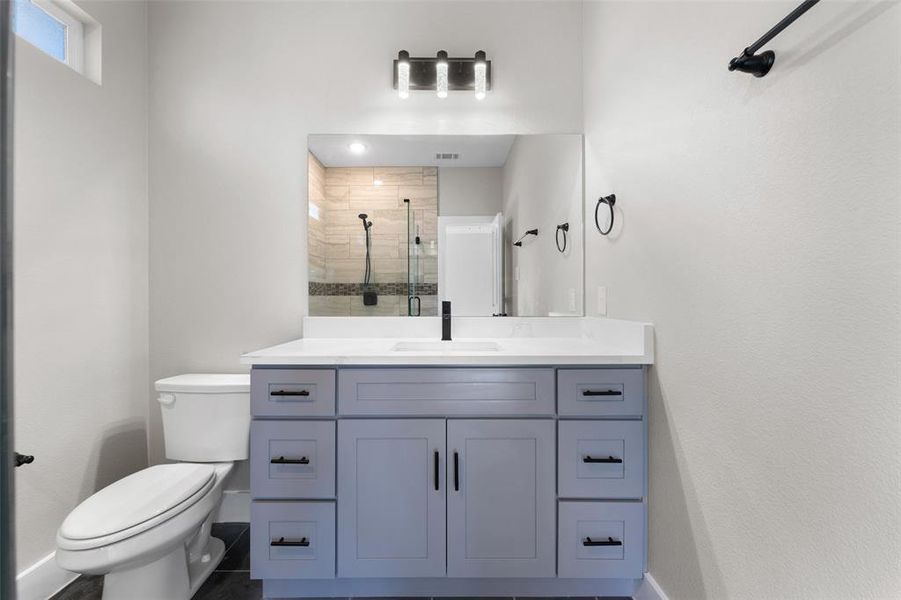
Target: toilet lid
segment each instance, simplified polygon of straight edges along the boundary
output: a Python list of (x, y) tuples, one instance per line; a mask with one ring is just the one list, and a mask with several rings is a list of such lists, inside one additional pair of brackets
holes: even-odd
[(178, 514), (196, 502), (196, 496), (192, 502), (185, 502), (196, 494), (216, 476), (213, 465), (179, 463), (153, 466), (128, 476), (102, 489), (84, 501), (69, 514), (59, 530), (60, 535), (71, 540), (82, 540), (110, 535), (133, 527), (168, 512)]

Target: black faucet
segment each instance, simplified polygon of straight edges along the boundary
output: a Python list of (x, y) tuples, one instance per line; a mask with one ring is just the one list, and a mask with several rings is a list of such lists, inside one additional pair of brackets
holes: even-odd
[(451, 301), (442, 301), (442, 341), (451, 341)]

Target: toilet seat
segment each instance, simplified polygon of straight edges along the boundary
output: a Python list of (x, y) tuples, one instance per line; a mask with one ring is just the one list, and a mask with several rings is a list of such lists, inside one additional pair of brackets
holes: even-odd
[(57, 540), (61, 548), (71, 550), (86, 550), (102, 547), (132, 537), (175, 517), (194, 505), (209, 492), (216, 482), (215, 465), (206, 464), (178, 463), (153, 466), (126, 477), (99, 491), (81, 503), (66, 519), (58, 531)]

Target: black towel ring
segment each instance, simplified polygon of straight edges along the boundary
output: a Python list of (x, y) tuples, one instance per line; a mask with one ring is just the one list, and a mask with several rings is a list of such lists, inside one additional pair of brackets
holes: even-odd
[[(569, 229), (569, 222), (558, 225), (555, 236), (555, 241), (558, 251), (562, 253), (565, 253), (567, 246), (567, 233)], [(562, 231), (563, 235), (563, 239), (562, 248), (560, 242), (559, 235)]]
[[(616, 200), (615, 194), (599, 198), (595, 210), (594, 217), (597, 230), (603, 235), (608, 235), (612, 230), (614, 223), (614, 207)], [(598, 212), (601, 204), (607, 204), (609, 211), (609, 225), (606, 230), (602, 230), (598, 218)]]

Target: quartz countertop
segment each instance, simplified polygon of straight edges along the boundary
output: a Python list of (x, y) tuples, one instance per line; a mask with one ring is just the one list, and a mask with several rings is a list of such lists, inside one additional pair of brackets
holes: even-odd
[[(402, 320), (397, 329), (398, 334), (414, 333), (403, 337), (349, 337), (360, 327), (349, 327), (346, 320), (322, 323), (324, 318), (304, 327), (316, 337), (306, 337), (241, 355), (241, 363), (252, 365), (481, 365), (504, 366), (531, 365), (644, 365), (653, 363), (653, 328), (650, 324), (602, 319), (577, 319), (585, 323), (570, 323), (565, 327), (552, 327), (543, 322), (533, 321), (523, 324), (505, 318), (502, 330), (493, 323), (460, 322), (460, 329), (468, 333), (481, 328), (492, 337), (455, 337), (451, 342), (439, 342), (439, 336), (424, 337), (421, 330), (405, 330)], [(554, 331), (562, 331), (566, 336), (553, 336)], [(380, 327), (374, 333), (384, 335)]]

